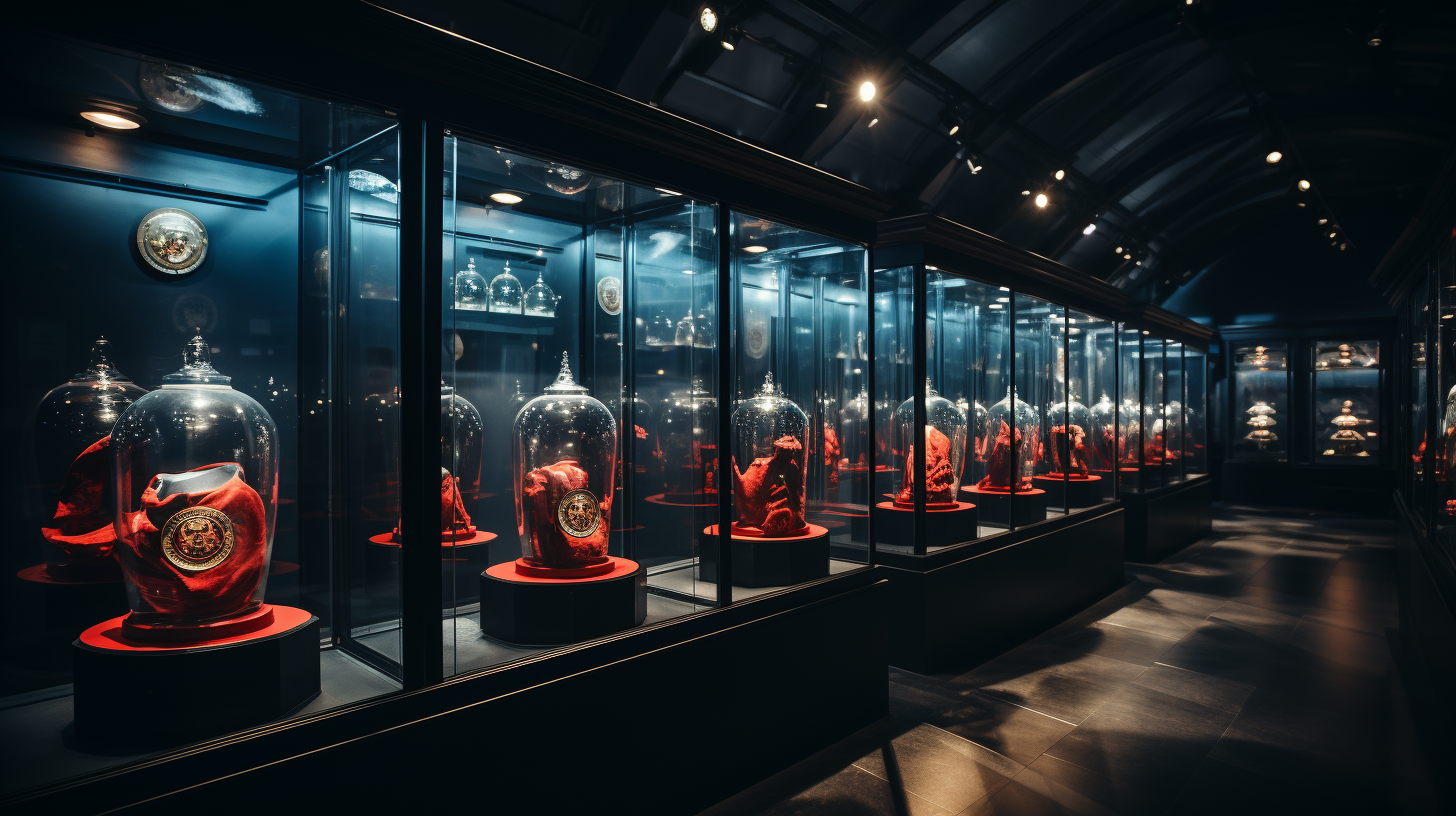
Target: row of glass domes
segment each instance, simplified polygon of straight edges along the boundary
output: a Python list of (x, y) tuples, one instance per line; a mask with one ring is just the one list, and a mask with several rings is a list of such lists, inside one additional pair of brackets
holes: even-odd
[(466, 271), (456, 274), (454, 300), (456, 308), (497, 313), (522, 314), (539, 317), (554, 317), (556, 305), (559, 299), (552, 289), (545, 284), (543, 271), (538, 271), (538, 281), (528, 289), (523, 289), (521, 282), (513, 275), (508, 260), (503, 272), (497, 275), (487, 284), (484, 276), (477, 272), (472, 257)]

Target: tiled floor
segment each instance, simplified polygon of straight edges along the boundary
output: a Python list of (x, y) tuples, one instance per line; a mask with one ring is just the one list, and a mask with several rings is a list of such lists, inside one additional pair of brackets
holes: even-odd
[(931, 677), (890, 669), (891, 719), (702, 814), (940, 814), (1030, 816), (1045, 814), (1377, 814), (1390, 812), (1392, 670), (1386, 631), (1396, 626), (1391, 522), (1372, 518), (1256, 508), (1220, 509), (1213, 536), (1158, 565), (1128, 565), (1130, 584), (1089, 611), (1027, 644), (973, 669)]

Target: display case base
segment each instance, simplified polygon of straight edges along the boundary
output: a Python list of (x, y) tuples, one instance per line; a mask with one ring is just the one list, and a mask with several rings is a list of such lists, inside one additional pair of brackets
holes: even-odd
[(583, 641), (639, 626), (647, 616), (646, 569), (635, 561), (612, 557), (613, 569), (603, 574), (583, 577), (559, 578), (522, 574), (514, 561), (492, 566), (480, 574), (480, 623), (482, 632), (490, 637), (517, 645), (553, 645)]
[[(957, 502), (954, 506), (935, 507), (926, 506), (924, 518), (925, 530), (923, 541), (927, 548), (947, 546), (978, 538), (978, 507), (970, 502)], [(900, 506), (888, 501), (878, 503), (874, 510), (878, 543), (892, 546), (913, 547), (915, 538), (914, 520), (914, 509)]]
[(1097, 475), (1064, 479), (1061, 475), (1034, 476), (1033, 481), (1038, 487), (1047, 491), (1049, 508), (1082, 508), (1094, 506), (1101, 503), (1104, 481)]
[(74, 725), (77, 738), (85, 743), (130, 748), (152, 747), (183, 743), (227, 733), (281, 718), (311, 700), (320, 690), (319, 619), (302, 609), (274, 605), (274, 622), (265, 629), (229, 638), (182, 644), (143, 643), (122, 637), (122, 616), (89, 627), (73, 644), (74, 674)]
[(1046, 520), (1048, 493), (1041, 489), (1019, 491), (1012, 496), (1009, 492), (988, 490), (972, 486), (962, 488), (962, 492), (970, 497), (979, 508), (979, 519), (981, 523), (1000, 526), (1014, 525), (1018, 527)]
[[(787, 586), (825, 577), (829, 574), (830, 542), (827, 528), (809, 523), (809, 531), (801, 536), (773, 538), (731, 535), (732, 585), (749, 588)], [(717, 547), (708, 547), (700, 561), (698, 572), (702, 580), (716, 583), (719, 579), (719, 565), (712, 555)], [(712, 525), (703, 530), (710, 539), (718, 537), (718, 525)]]

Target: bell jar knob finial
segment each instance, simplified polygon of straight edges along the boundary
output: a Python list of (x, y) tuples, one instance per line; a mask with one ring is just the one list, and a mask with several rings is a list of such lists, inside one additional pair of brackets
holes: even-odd
[(939, 394), (934, 388), (932, 384), (932, 380), (930, 376), (926, 376), (925, 382), (926, 396), (933, 396)]
[(111, 370), (113, 367), (109, 357), (110, 342), (101, 334), (92, 345), (89, 368), (93, 370)]
[(569, 363), (569, 352), (563, 352), (561, 366), (557, 378), (550, 386), (545, 389), (548, 394), (560, 394), (564, 393), (585, 394), (589, 390), (577, 384), (574, 379)]
[(184, 368), (211, 368), (210, 349), (200, 333), (200, 327), (198, 332), (188, 343), (184, 350)]

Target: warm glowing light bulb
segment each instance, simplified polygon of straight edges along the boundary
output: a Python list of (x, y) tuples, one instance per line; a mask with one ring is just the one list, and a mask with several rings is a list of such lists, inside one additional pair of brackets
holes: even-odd
[(759, 245), (751, 245), (743, 248), (744, 251), (753, 254), (759, 254), (767, 251), (767, 247)]
[(1302, 191), (1306, 191), (1310, 189), (1311, 183), (1307, 180), (1299, 180), (1297, 187)]
[(1065, 175), (1065, 171), (1060, 169), (1053, 174), (1055, 179), (1059, 181), (1064, 179)]
[(1035, 203), (1038, 208), (1045, 208), (1048, 203), (1048, 199), (1046, 195), (1042, 193), (1036, 194)]
[(717, 29), (719, 20), (716, 12), (711, 6), (704, 6), (700, 13), (699, 22), (704, 31), (711, 33)]
[(871, 101), (875, 98), (876, 92), (876, 85), (871, 81), (864, 81), (859, 88), (859, 95), (862, 101), (867, 102)]
[(1283, 157), (1281, 151), (1270, 151), (1266, 156), (1266, 162), (1272, 164), (1276, 164), (1281, 161)]
[(873, 128), (878, 122), (879, 120), (878, 118), (874, 118), (868, 123), (867, 127)]
[(1096, 229), (1096, 224), (1089, 224), (1084, 228), (1083, 233), (1085, 235), (1091, 235)]
[(948, 136), (954, 136), (960, 129), (960, 125), (956, 124), (951, 127), (948, 132)]
[(516, 193), (509, 191), (501, 191), (496, 193), (491, 194), (490, 197), (495, 202), (506, 205), (513, 205), (523, 202), (523, 197)]
[(97, 125), (112, 129), (123, 130), (136, 129), (140, 127), (139, 122), (111, 113), (96, 111), (87, 111), (80, 114), (82, 118)]

